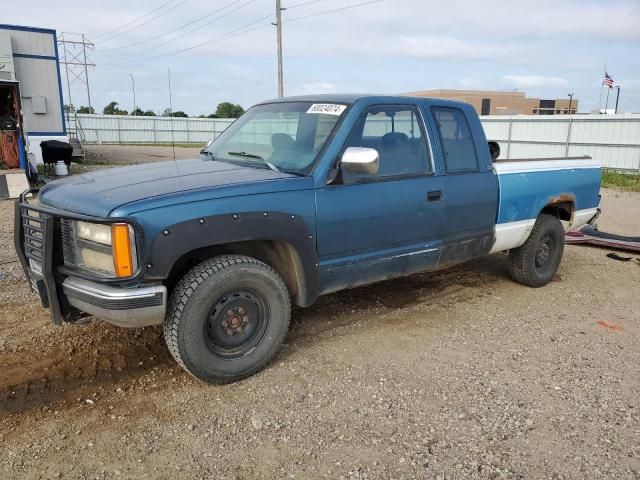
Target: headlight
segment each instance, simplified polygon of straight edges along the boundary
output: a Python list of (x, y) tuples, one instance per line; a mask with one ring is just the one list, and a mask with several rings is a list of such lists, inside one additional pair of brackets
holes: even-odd
[(111, 245), (111, 225), (97, 224), (79, 221), (75, 222), (76, 228), (76, 233), (78, 238), (105, 245)]
[(120, 278), (132, 276), (137, 271), (137, 257), (135, 243), (135, 235), (132, 225), (119, 223), (109, 225), (78, 221), (73, 221), (66, 241), (71, 243), (65, 250), (65, 264), (69, 267), (73, 267), (88, 271), (99, 275), (114, 278)]

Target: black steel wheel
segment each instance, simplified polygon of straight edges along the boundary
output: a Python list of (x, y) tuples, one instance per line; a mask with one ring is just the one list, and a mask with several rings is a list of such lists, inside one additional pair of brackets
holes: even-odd
[(259, 294), (243, 290), (236, 290), (224, 294), (213, 307), (210, 312), (205, 334), (211, 351), (221, 357), (230, 359), (249, 354), (262, 339), (269, 323), (269, 315), (268, 302)]
[(226, 255), (207, 260), (196, 266), (183, 277), (172, 292), (164, 327), (165, 339), (171, 353), (179, 364), (195, 377), (210, 383), (229, 383), (249, 376), (264, 368), (276, 355), (288, 331), (291, 307), (289, 293), (282, 279), (272, 268), (254, 258), (237, 255)]
[(557, 238), (550, 232), (546, 232), (539, 241), (538, 247), (535, 254), (534, 263), (537, 272), (543, 274), (548, 268), (552, 266), (552, 261), (554, 257), (554, 253), (557, 249)]
[(543, 286), (550, 282), (557, 272), (564, 251), (564, 229), (560, 220), (553, 216), (545, 214), (541, 214), (536, 221), (531, 233), (524, 245), (509, 252), (509, 270), (513, 279), (519, 283), (536, 288)]

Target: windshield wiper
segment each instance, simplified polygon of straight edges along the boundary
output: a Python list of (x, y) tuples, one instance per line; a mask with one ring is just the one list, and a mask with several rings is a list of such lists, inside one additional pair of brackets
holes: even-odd
[(260, 160), (263, 162), (260, 164), (265, 166), (265, 167), (277, 172), (281, 171), (272, 163), (267, 161), (262, 157), (258, 155), (248, 153), (243, 151), (241, 152), (227, 152), (227, 154), (232, 155), (239, 156), (247, 158)]
[(200, 155), (205, 155), (209, 157), (210, 157), (211, 160), (215, 160), (215, 158), (212, 152), (203, 149), (203, 150), (200, 151)]
[(243, 151), (239, 152), (227, 152), (227, 154), (232, 155), (244, 157), (257, 159), (262, 160), (264, 160), (264, 158), (260, 156), (255, 154), (251, 154)]

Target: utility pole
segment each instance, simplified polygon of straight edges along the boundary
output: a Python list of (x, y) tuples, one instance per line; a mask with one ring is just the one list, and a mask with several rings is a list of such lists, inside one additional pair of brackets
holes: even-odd
[(136, 116), (136, 112), (137, 106), (136, 102), (135, 85), (134, 78), (132, 74), (130, 72), (129, 75), (131, 79), (132, 84), (133, 100), (133, 106), (132, 113), (135, 117)]
[(276, 0), (276, 23), (275, 23), (277, 30), (277, 69), (278, 91), (278, 97), (281, 98), (284, 96), (283, 87), (283, 63), (282, 40), (282, 20), (281, 13), (283, 9), (281, 6), (281, 0)]
[(568, 110), (570, 116), (572, 113), (572, 101), (574, 94), (574, 92), (568, 94), (569, 100), (569, 108)]
[(70, 86), (76, 79), (84, 84), (86, 88), (87, 100), (90, 111), (92, 107), (88, 71), (89, 67), (95, 67), (95, 64), (91, 63), (89, 55), (94, 49), (94, 44), (85, 38), (85, 34), (67, 33), (62, 32), (58, 38), (58, 44), (63, 53), (61, 63), (65, 68), (65, 74), (67, 82), (67, 90), (69, 105), (71, 105), (71, 93)]
[(614, 113), (617, 114), (618, 112), (618, 108), (620, 92), (621, 88), (620, 86), (616, 86), (617, 93), (616, 98), (615, 109)]

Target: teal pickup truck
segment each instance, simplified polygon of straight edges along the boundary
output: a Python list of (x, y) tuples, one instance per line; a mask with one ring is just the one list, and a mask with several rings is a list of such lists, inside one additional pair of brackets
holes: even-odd
[(417, 272), (443, 269), (491, 253), (509, 251), (509, 270), (515, 281), (533, 287), (545, 286), (555, 275), (563, 253), (565, 230), (577, 228), (595, 219), (599, 211), (600, 164), (589, 157), (500, 161), (498, 145), (488, 143), (478, 117), (471, 106), (459, 102), (401, 96), (330, 95), (286, 98), (264, 102), (250, 109), (192, 160), (171, 161), (92, 172), (48, 183), (42, 189), (25, 192), (16, 205), (15, 245), (29, 281), (56, 324), (77, 322), (91, 316), (128, 328), (163, 323), (166, 342), (173, 356), (188, 372), (207, 382), (226, 383), (251, 375), (267, 365), (277, 353), (288, 331), (292, 303), (305, 308), (323, 294)]

